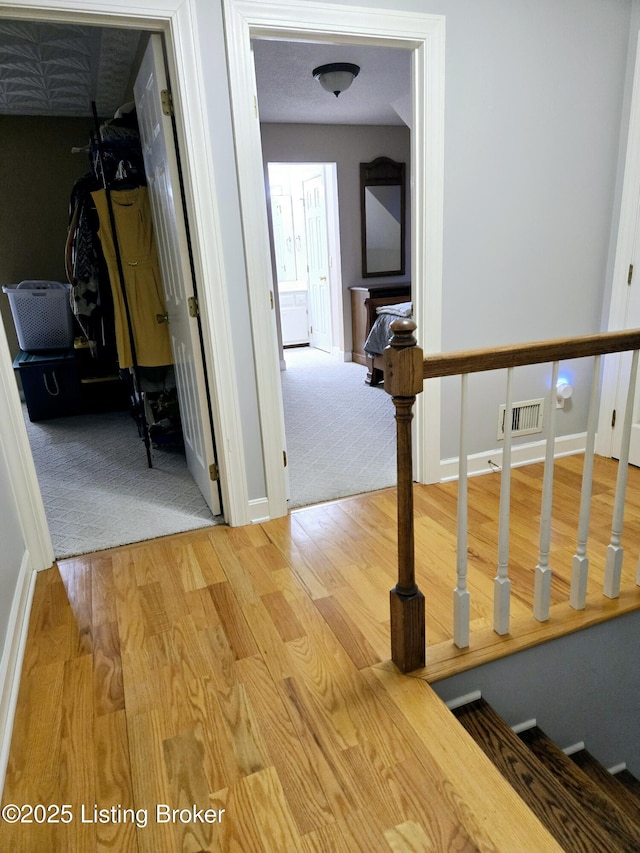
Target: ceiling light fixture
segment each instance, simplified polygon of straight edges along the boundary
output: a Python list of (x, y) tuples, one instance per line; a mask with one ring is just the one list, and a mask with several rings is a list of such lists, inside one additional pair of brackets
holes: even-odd
[(322, 86), (326, 91), (331, 92), (337, 97), (348, 88), (359, 73), (360, 67), (357, 65), (349, 63), (330, 63), (315, 68), (312, 73), (313, 77), (319, 81)]

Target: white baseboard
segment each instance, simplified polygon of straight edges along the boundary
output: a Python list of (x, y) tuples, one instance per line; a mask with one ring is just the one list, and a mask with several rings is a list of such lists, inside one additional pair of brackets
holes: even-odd
[(9, 755), (14, 718), (17, 702), (23, 658), (26, 643), (31, 607), (37, 572), (33, 568), (30, 554), (26, 550), (22, 560), (7, 626), (5, 646), (0, 664), (0, 791), (3, 791)]
[(579, 741), (562, 749), (563, 753), (568, 756), (570, 756), (585, 749), (585, 745), (584, 741)]
[(537, 724), (536, 718), (531, 718), (531, 719), (523, 721), (521, 723), (511, 726), (512, 731), (516, 734), (519, 734), (530, 729), (535, 727)]
[[(502, 447), (473, 454), (468, 457), (468, 476), (475, 476), (497, 471), (502, 466)], [(544, 461), (547, 443), (543, 440), (522, 444), (512, 446), (512, 467), (519, 467), (537, 462)], [(555, 441), (555, 458), (583, 453), (586, 445), (586, 432), (572, 435), (558, 437)], [(458, 479), (458, 468), (459, 458), (441, 459), (440, 468), (440, 482), (446, 482)]]
[(258, 523), (262, 523), (270, 520), (269, 507), (269, 502), (267, 498), (264, 498), (249, 500), (249, 509), (250, 523), (254, 524)]
[(334, 346), (331, 352), (332, 357), (336, 359), (341, 362), (352, 362), (352, 355), (351, 351), (346, 351)]
[(446, 702), (448, 709), (452, 711), (477, 700), (483, 697), (480, 690), (476, 690), (453, 699)]

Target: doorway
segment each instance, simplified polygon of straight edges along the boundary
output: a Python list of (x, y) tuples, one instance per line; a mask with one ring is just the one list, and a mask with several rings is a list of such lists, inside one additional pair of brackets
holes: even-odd
[(307, 345), (331, 354), (334, 349), (333, 328), (342, 324), (342, 286), (336, 163), (270, 163), (268, 167), (268, 191), (272, 224), (277, 299), (283, 348)]
[[(637, 41), (632, 95), (616, 249), (609, 306), (608, 331), (636, 328), (640, 326), (640, 73), (640, 32)], [(596, 442), (596, 453), (619, 459), (632, 363), (631, 353), (606, 356), (602, 373), (602, 386)], [(632, 416), (629, 460), (632, 465), (640, 466), (640, 382), (635, 389), (635, 398)]]
[[(94, 550), (98, 547), (110, 547), (115, 544), (124, 544), (125, 541), (135, 541), (136, 539), (147, 538), (169, 532), (177, 532), (181, 529), (189, 529), (190, 526), (203, 526), (203, 523), (213, 523), (213, 518), (210, 512), (204, 512), (202, 508), (198, 507), (195, 514), (199, 516), (200, 521), (193, 525), (192, 520), (188, 519), (189, 513), (184, 511), (185, 506), (189, 506), (190, 500), (184, 500), (184, 493), (180, 495), (174, 493), (171, 497), (181, 505), (181, 520), (177, 516), (174, 520), (174, 527), (169, 526), (160, 531), (154, 526), (145, 529), (143, 525), (139, 524), (133, 534), (124, 532), (124, 529), (119, 530), (116, 522), (114, 534), (117, 536), (122, 535), (129, 538), (110, 540), (103, 540), (97, 535), (93, 541), (88, 543), (84, 550)], [(53, 451), (56, 446), (57, 441), (64, 442), (64, 433), (59, 428), (68, 419), (62, 416), (54, 425), (54, 420), (42, 420), (35, 418), (40, 423), (31, 425), (34, 428), (30, 430), (32, 440), (33, 439), (34, 431), (38, 433), (38, 442), (40, 446), (37, 455), (43, 460), (45, 464), (51, 460), (54, 455)], [(165, 448), (172, 452), (171, 466), (172, 471), (170, 488), (164, 488), (164, 484), (158, 481), (158, 476), (164, 466), (161, 464), (155, 464), (161, 455), (160, 450), (161, 444), (157, 442), (158, 454), (158, 458), (154, 460), (154, 472), (150, 476), (156, 478), (155, 483), (155, 490), (147, 500), (147, 505), (155, 508), (156, 514), (163, 503), (163, 500), (168, 498), (177, 482), (173, 476), (177, 470), (176, 463), (180, 467), (176, 460), (177, 447)], [(85, 164), (87, 159), (86, 152), (82, 152), (78, 155), (71, 152), (73, 147), (85, 147), (82, 143), (88, 141), (89, 133), (91, 126), (89, 122), (86, 123), (87, 132), (83, 134), (83, 139), (78, 131), (69, 132), (66, 144), (66, 148), (64, 152), (57, 152), (69, 161), (74, 160), (78, 163), (77, 169), (79, 174), (88, 167)], [(109, 473), (106, 469), (107, 466), (104, 464), (95, 476), (99, 477), (102, 473), (101, 479), (96, 484), (96, 489), (101, 485), (106, 484), (107, 488), (102, 490), (110, 492), (110, 497), (115, 498), (115, 503), (119, 503), (123, 504), (129, 499), (131, 490), (131, 482), (127, 483), (125, 487), (125, 491), (120, 494), (120, 501), (118, 495), (118, 490), (117, 479), (113, 472)], [(99, 503), (95, 491), (92, 495), (90, 483), (85, 487), (88, 488), (87, 498), (82, 502), (81, 509), (89, 508), (88, 513), (94, 512), (94, 517), (91, 521), (91, 526), (97, 528), (101, 534), (100, 528), (109, 526), (104, 519), (104, 525), (100, 524), (100, 516), (95, 511)], [(86, 454), (92, 463), (97, 456), (100, 457), (101, 451), (100, 445), (96, 448), (91, 445), (91, 442), (87, 442), (86, 449), (84, 443), (80, 444), (76, 443), (77, 455), (82, 455)], [(98, 33), (101, 31), (94, 28), (81, 28), (72, 26), (64, 27), (58, 25), (54, 28), (55, 32), (54, 35), (58, 35), (62, 28), (67, 33), (70, 40), (74, 38), (79, 30), (85, 36), (87, 32)], [(26, 278), (38, 278), (37, 274), (34, 275), (34, 265), (32, 264), (25, 266), (16, 261), (15, 270), (19, 270), (18, 275), (18, 280)], [(45, 507), (48, 509), (56, 500), (55, 489), (53, 495), (49, 488), (49, 496), (45, 495), (42, 479), (40, 483), (42, 493), (45, 500)], [(24, 189), (29, 187), (29, 172), (25, 170), (20, 170), (20, 178), (22, 191), (21, 198), (24, 193)], [(181, 369), (184, 363), (180, 364), (174, 359), (177, 368), (176, 373), (177, 375), (176, 384), (179, 385), (184, 382), (184, 378), (185, 371)], [(65, 212), (69, 204), (69, 198), (72, 186), (70, 181), (67, 190), (58, 207), (62, 207)], [(38, 205), (38, 199), (42, 192), (42, 187), (33, 185), (33, 197), (32, 204), (35, 209)], [(67, 556), (78, 551), (69, 550), (63, 545), (61, 551), (59, 547), (55, 549), (55, 556)], [(60, 489), (62, 477), (52, 474), (50, 478), (58, 488), (58, 504), (61, 498)], [(64, 238), (60, 241), (60, 246), (56, 245), (56, 257), (63, 258)], [(128, 513), (128, 516), (137, 516), (140, 521), (145, 515), (144, 511), (137, 509)], [(135, 424), (132, 420), (129, 424), (130, 430), (134, 438), (134, 445), (137, 439), (137, 433)], [(55, 278), (62, 281), (64, 273), (56, 272), (41, 277)], [(99, 419), (101, 427), (111, 418), (111, 412)], [(144, 446), (139, 441), (139, 455), (143, 461), (145, 456), (144, 450)], [(80, 477), (76, 477), (73, 486), (74, 491), (78, 491)], [(27, 23), (21, 22), (20, 29), (23, 31), (31, 26), (31, 22)], [(56, 164), (49, 159), (47, 160), (48, 168), (56, 169)], [(48, 428), (54, 426), (58, 427), (55, 431), (56, 437), (52, 439), (52, 433)], [(70, 465), (63, 465), (62, 474), (68, 473), (70, 469)], [(169, 218), (175, 219), (180, 211), (173, 210)], [(77, 514), (69, 506), (69, 518), (73, 518)], [(76, 435), (76, 441), (78, 434), (86, 436), (87, 431), (81, 428)], [(5, 117), (5, 128), (12, 119), (9, 117)], [(128, 30), (126, 35), (130, 36), (137, 33), (132, 30)], [(152, 195), (151, 181), (148, 181), (149, 187), (149, 195)], [(164, 171), (168, 173), (170, 169), (166, 167), (167, 157), (165, 161)], [(178, 188), (177, 181), (174, 183), (175, 193)], [(141, 470), (141, 477), (144, 477), (146, 470)], [(60, 412), (61, 415), (71, 414), (71, 412)], [(51, 116), (50, 121), (55, 123), (56, 119)], [(77, 126), (80, 127), (83, 123), (78, 121)], [(111, 461), (107, 456), (104, 461), (107, 462)], [(60, 541), (58, 537), (54, 537), (54, 541)], [(7, 228), (3, 233), (6, 239)], [(134, 455), (134, 463), (137, 461), (135, 453)], [(172, 276), (172, 281), (175, 281), (176, 276)], [(159, 39), (159, 35), (151, 38)], [(91, 468), (91, 465), (86, 465), (87, 469)], [(39, 26), (34, 21), (34, 27)], [(37, 42), (37, 37), (34, 37), (34, 42)], [(7, 155), (7, 151), (5, 147), (5, 158)], [(5, 327), (8, 321), (5, 317)], [(97, 408), (98, 410), (102, 407), (98, 404)], [(125, 528), (124, 523), (119, 527)], [(117, 456), (117, 452), (110, 455)], [(162, 512), (161, 515), (166, 516), (166, 513)], [(164, 59), (162, 59), (162, 64), (164, 67)], [(38, 252), (34, 252), (37, 258)], [(201, 357), (199, 350), (197, 355)], [(44, 441), (45, 446), (41, 447)], [(203, 503), (204, 511), (206, 507)], [(139, 36), (144, 37), (142, 33)], [(42, 201), (40, 197), (40, 205)], [(99, 430), (91, 430), (96, 432)], [(146, 468), (146, 464), (142, 467)], [(53, 222), (51, 226), (53, 229)], [(33, 241), (33, 234), (31, 238)]]
[[(411, 152), (412, 193), (411, 268), (414, 282), (414, 310), (421, 338), (428, 341), (428, 351), (439, 351), (441, 342), (441, 310), (443, 231), (444, 87), (444, 16), (421, 14), (397, 14), (389, 10), (291, 2), (287, 7), (287, 21), (277, 17), (267, 5), (249, 0), (228, 0), (225, 5), (225, 25), (229, 50), (229, 71), (234, 123), (235, 148), (243, 230), (246, 235), (267, 235), (261, 134), (255, 113), (246, 109), (246, 103), (255, 103), (257, 84), (251, 40), (268, 34), (268, 39), (295, 40), (308, 44), (312, 42), (345, 46), (373, 46), (399, 48), (411, 58), (410, 112), (412, 117)], [(258, 404), (260, 408), (265, 474), (270, 517), (287, 514), (286, 477), (281, 463), (284, 442), (281, 391), (277, 378), (278, 363), (272, 356), (274, 348), (274, 317), (269, 315), (265, 296), (272, 287), (268, 241), (260, 239), (245, 252), (253, 338), (256, 356)], [(440, 389), (434, 382), (420, 396), (416, 412), (416, 478), (423, 483), (440, 479)], [(429, 418), (429, 443), (425, 436), (425, 412)]]

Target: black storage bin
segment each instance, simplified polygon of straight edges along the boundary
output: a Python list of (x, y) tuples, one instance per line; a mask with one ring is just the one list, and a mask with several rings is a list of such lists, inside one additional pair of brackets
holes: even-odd
[(50, 353), (27, 353), (21, 350), (14, 360), (13, 365), (19, 371), (30, 421), (35, 421), (76, 414), (81, 410), (81, 391), (77, 361), (73, 350)]

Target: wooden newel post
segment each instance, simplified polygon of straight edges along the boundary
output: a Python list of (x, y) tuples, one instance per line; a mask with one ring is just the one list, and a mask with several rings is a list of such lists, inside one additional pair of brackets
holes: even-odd
[(413, 501), (412, 423), (415, 398), (423, 389), (423, 350), (418, 347), (414, 333), (417, 325), (411, 320), (401, 319), (393, 322), (391, 326), (393, 336), (384, 353), (384, 388), (392, 397), (396, 412), (397, 434), (397, 502), (398, 546), (398, 583), (390, 592), (391, 638), (391, 658), (401, 672), (408, 672), (424, 666), (426, 641), (425, 626), (425, 600), (415, 581)]

